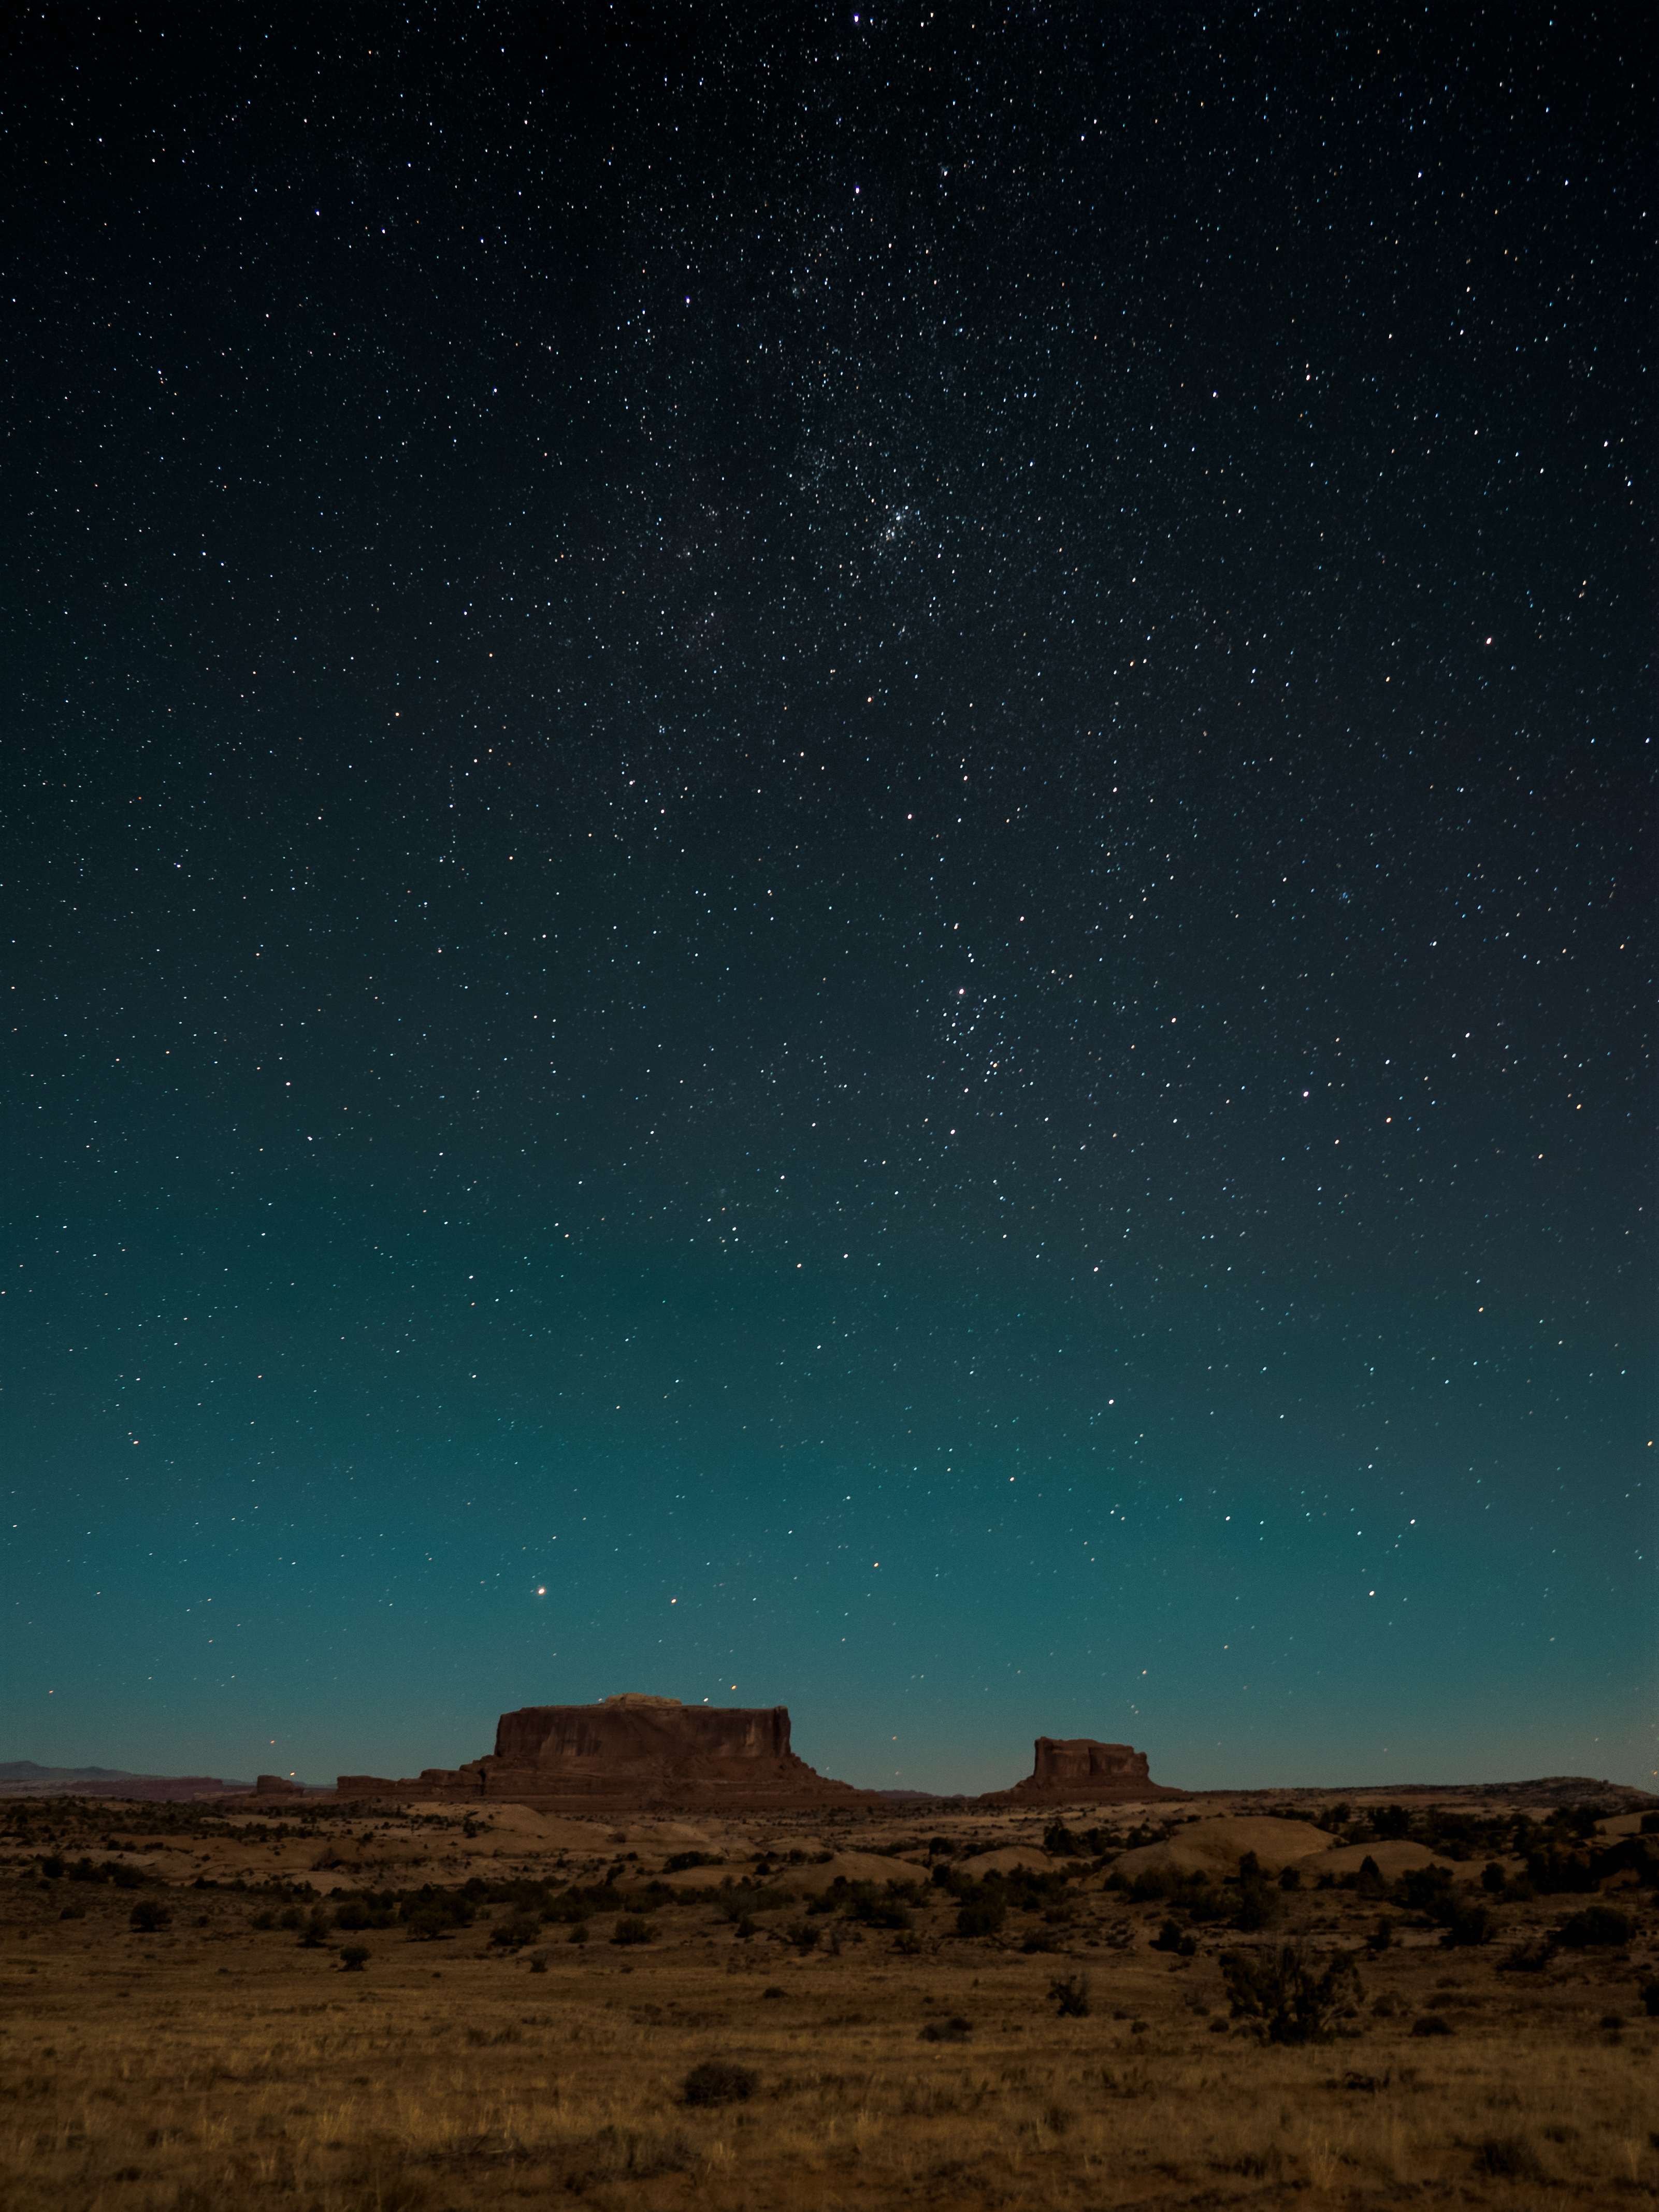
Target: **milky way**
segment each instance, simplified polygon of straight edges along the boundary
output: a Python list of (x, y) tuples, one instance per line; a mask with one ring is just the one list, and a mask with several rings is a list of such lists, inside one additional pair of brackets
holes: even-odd
[(1026, 1771), (1036, 1733), (1131, 1741), (1188, 1784), (1649, 1771), (1651, 913), (1638, 843), (1649, 791), (1650, 566), (1636, 479), (1640, 301), (1652, 295), (1630, 19), (1367, 21), (1344, 11), (639, 12), (485, 9), (13, 29), (6, 532), (9, 959), (9, 1755), (181, 1771), (402, 1771), (477, 1755), (500, 1709), (631, 1690), (790, 1707), (812, 1764), (872, 1786), (994, 1787)]

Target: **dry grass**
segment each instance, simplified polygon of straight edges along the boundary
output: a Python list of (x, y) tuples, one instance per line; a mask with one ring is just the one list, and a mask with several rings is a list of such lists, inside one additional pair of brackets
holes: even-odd
[[(93, 1892), (86, 1920), (59, 1922), (55, 1898), (18, 1884), (0, 1944), (0, 2205), (25, 2212), (447, 2212), (575, 2195), (599, 2207), (705, 2206), (723, 2212), (902, 2204), (1085, 2212), (1152, 2203), (1348, 2205), (1395, 2201), (1600, 2209), (1659, 2196), (1658, 2027), (1632, 1999), (1638, 1970), (1629, 1959), (1580, 1960), (1547, 1975), (1498, 1975), (1495, 1956), (1402, 1946), (1364, 1970), (1365, 2007), (1339, 2042), (1296, 2051), (1213, 2030), (1225, 2013), (1212, 1942), (1190, 1963), (1151, 1951), (1155, 1913), (1126, 1948), (1100, 1939), (1123, 1908), (1103, 1899), (1066, 1930), (1066, 1953), (1023, 1956), (1015, 1942), (952, 1942), (945, 1911), (921, 1914), (920, 1956), (884, 1932), (844, 1930), (841, 1951), (800, 1956), (765, 1932), (744, 1942), (704, 1902), (664, 1912), (659, 1942), (635, 1951), (550, 1943), (544, 1973), (491, 1951), (484, 1925), (435, 1945), (372, 1933), (368, 1972), (248, 1924), (255, 1902), (174, 1893), (175, 1927), (141, 1937), (125, 1924), (130, 1899)], [(755, 2072), (751, 2099), (688, 2104), (681, 2086), (692, 2066), (712, 2057)], [(1048, 1994), (1059, 1965), (1091, 1976), (1091, 2015), (1061, 2020)], [(1428, 2042), (1410, 2031), (1427, 2003), (1444, 2007), (1455, 2033)], [(961, 2014), (974, 2024), (967, 2041), (924, 2039), (922, 2027)], [(1341, 1939), (1328, 1917), (1310, 1942)]]

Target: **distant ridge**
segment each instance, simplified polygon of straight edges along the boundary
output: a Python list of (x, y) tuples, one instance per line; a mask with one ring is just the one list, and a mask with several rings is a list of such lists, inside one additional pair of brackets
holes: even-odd
[(25, 1759), (0, 1763), (0, 1781), (46, 1781), (66, 1779), (152, 1779), (160, 1778), (95, 1765), (76, 1768), (49, 1767)]
[(252, 1786), (248, 1783), (207, 1776), (167, 1777), (94, 1765), (75, 1767), (46, 1766), (27, 1759), (0, 1762), (0, 1797), (83, 1796), (162, 1802), (246, 1792)]
[(1522, 1781), (1433, 1784), (1422, 1783), (1360, 1784), (1198, 1790), (1187, 1793), (1194, 1802), (1210, 1798), (1233, 1801), (1263, 1799), (1288, 1802), (1349, 1798), (1365, 1801), (1430, 1798), (1438, 1801), (1503, 1802), (1565, 1807), (1585, 1803), (1613, 1809), (1648, 1809), (1659, 1805), (1659, 1795), (1630, 1785), (1584, 1776), (1555, 1776)]

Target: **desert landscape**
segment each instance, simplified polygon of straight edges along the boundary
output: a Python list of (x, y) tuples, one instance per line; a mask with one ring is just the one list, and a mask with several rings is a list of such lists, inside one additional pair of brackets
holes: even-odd
[(1596, 2208), (1659, 2192), (1659, 1972), (1652, 1892), (1659, 1875), (1659, 1805), (1638, 1792), (1573, 1779), (1478, 1789), (1133, 1795), (1119, 1760), (1086, 1797), (888, 1802), (867, 1793), (723, 1814), (642, 1804), (627, 1818), (580, 1819), (528, 1803), (266, 1792), (220, 1802), (18, 1797), (3, 1807), (4, 2203), (17, 2212), (213, 2212), (228, 2205), (345, 2212), (427, 2212), (577, 2197), (598, 2205), (1019, 2207), (1436, 2203)]

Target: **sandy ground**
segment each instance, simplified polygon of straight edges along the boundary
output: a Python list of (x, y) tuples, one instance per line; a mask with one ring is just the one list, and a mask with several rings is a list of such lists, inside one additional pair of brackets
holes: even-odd
[[(1619, 1892), (1639, 1930), (1626, 1948), (1557, 1952), (1541, 1972), (1504, 1971), (1516, 1952), (1584, 1901), (1559, 1896), (1504, 1906), (1496, 1942), (1456, 1950), (1397, 1909), (1389, 1948), (1368, 1954), (1380, 1906), (1316, 1878), (1346, 1869), (1356, 1849), (1298, 1824), (1209, 1804), (1146, 1808), (1170, 1832), (1133, 1848), (1236, 1867), (1240, 1834), (1267, 1827), (1304, 1875), (1260, 1935), (1199, 1927), (1188, 1958), (1154, 1948), (1164, 1911), (1127, 1904), (1100, 1870), (1077, 1869), (1054, 1914), (1017, 1912), (990, 1938), (957, 1936), (953, 1901), (926, 1881), (930, 1843), (942, 1837), (958, 1870), (1010, 1860), (1054, 1869), (1041, 1840), (1053, 1813), (727, 1821), (548, 1822), (527, 1812), (471, 1824), (452, 1808), (386, 1808), (346, 1831), (336, 1819), (240, 1819), (229, 1835), (164, 1829), (151, 1806), (33, 1808), (27, 1844), (12, 1827), (0, 1882), (0, 2197), (9, 2212), (213, 2212), (231, 2206), (313, 2212), (444, 2212), (580, 2197), (603, 2207), (704, 2204), (727, 2212), (896, 2204), (1054, 2208), (1439, 2203), (1598, 2209), (1659, 2197), (1659, 2029), (1638, 1995), (1659, 1971), (1651, 1892)], [(649, 1911), (652, 1941), (617, 1945), (617, 1912), (595, 1915), (580, 1944), (561, 1923), (512, 1952), (489, 1940), (506, 1904), (441, 1940), (414, 1941), (402, 1926), (302, 1945), (295, 1929), (254, 1926), (284, 1895), (602, 1875), (634, 1891), (688, 1850), (727, 1860)], [(1220, 1954), (1288, 1942), (1358, 1959), (1359, 1984), (1328, 2043), (1275, 2049), (1230, 2014)], [(834, 1875), (924, 1884), (908, 1929), (885, 1930), (809, 1909)], [(143, 1889), (40, 1878), (41, 1849), (54, 1835), (59, 1850), (139, 1869)], [(748, 2095), (710, 2106), (687, 2100), (687, 2075), (710, 2058), (753, 2075)], [(752, 1874), (760, 1852), (771, 1905), (738, 1918), (720, 1883)], [(171, 1924), (146, 1936), (129, 1925), (135, 1898), (161, 1903)], [(1062, 2017), (1055, 1987), (1086, 1984), (1087, 2013)], [(1455, 1863), (1453, 1878), (1476, 1894), (1483, 1862)]]

